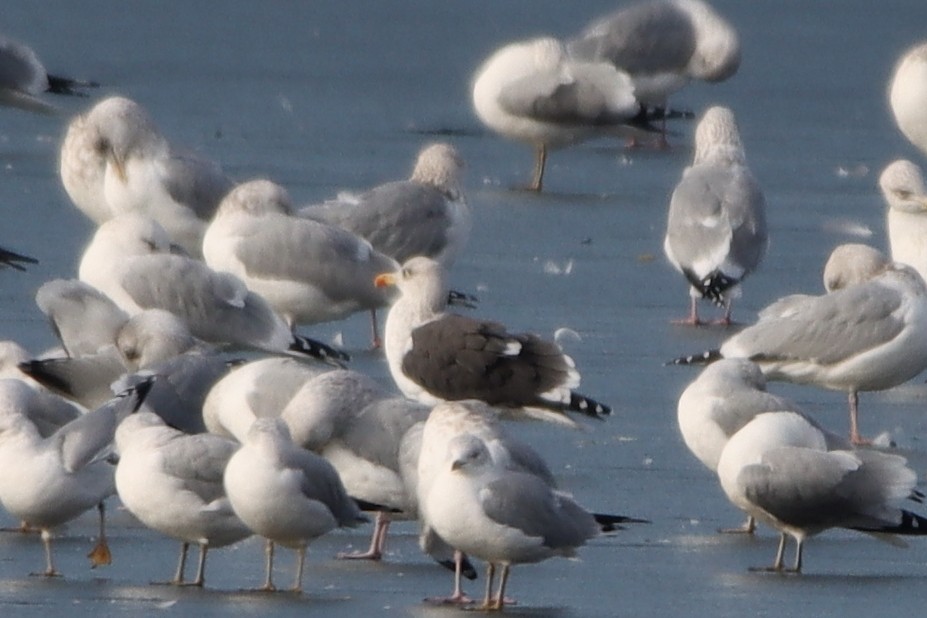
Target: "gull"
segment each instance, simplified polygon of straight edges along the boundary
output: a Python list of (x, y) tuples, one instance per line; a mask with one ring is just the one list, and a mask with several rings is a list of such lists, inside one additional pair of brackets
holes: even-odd
[(509, 334), (501, 324), (479, 320), (446, 312), (448, 294), (445, 268), (430, 258), (417, 257), (405, 262), (399, 271), (379, 275), (376, 280), (377, 286), (396, 285), (401, 294), (388, 312), (385, 329), (385, 350), (390, 372), (399, 389), (408, 397), (428, 405), (451, 400), (477, 399), (514, 413), (574, 425), (566, 412), (577, 412), (595, 418), (601, 418), (610, 413), (610, 408), (574, 391), (581, 379), (574, 362), (556, 344), (532, 334)]
[(169, 253), (169, 239), (163, 227), (151, 218), (130, 214), (117, 217), (101, 225), (85, 250), (79, 268), (79, 279), (99, 289), (131, 316), (145, 309), (162, 309), (175, 315), (185, 322), (192, 335), (207, 342), (268, 351), (308, 355), (334, 362), (346, 360), (348, 356), (322, 343), (294, 334), (283, 320), (261, 296), (248, 290), (244, 283), (234, 275), (215, 271), (202, 262), (188, 257)]
[(921, 168), (909, 160), (900, 159), (892, 162), (884, 169), (879, 179), (879, 185), (884, 199), (888, 206), (887, 217), (887, 228), (892, 260), (910, 265), (923, 277), (927, 277), (927, 190)]
[(278, 418), (260, 418), (254, 421), (242, 446), (230, 459), (224, 473), (224, 483), (227, 495), (235, 512), (248, 527), (268, 540), (266, 578), (262, 590), (275, 591), (272, 579), (273, 545), (278, 544), (295, 549), (297, 553), (296, 573), (293, 588), (293, 592), (301, 592), (303, 567), (307, 546), (313, 540), (337, 527), (355, 527), (365, 520), (357, 505), (347, 494), (336, 471), (325, 459), (293, 444), (284, 421)]
[(206, 429), (211, 433), (244, 442), (253, 422), (259, 417), (279, 417), (289, 402), (305, 383), (324, 372), (322, 368), (300, 362), (293, 358), (283, 357), (269, 357), (248, 362), (235, 367), (212, 386), (203, 402), (202, 415)]
[(892, 263), (880, 274), (867, 281), (823, 295), (792, 299), (785, 310), (762, 313), (758, 322), (726, 340), (719, 349), (674, 360), (673, 364), (689, 364), (725, 358), (746, 358), (756, 363), (768, 379), (811, 384), (824, 388), (847, 391), (850, 411), (850, 439), (855, 445), (864, 442), (858, 428), (858, 392), (890, 389), (916, 376), (927, 367), (927, 286), (914, 270), (903, 264)]
[(716, 106), (707, 110), (698, 124), (695, 135), (695, 152), (692, 165), (685, 170), (671, 197), (664, 246), (664, 250), (671, 263), (689, 282), (691, 302), (689, 315), (682, 323), (699, 325), (698, 300), (704, 297), (725, 308), (721, 323), (730, 324), (731, 300), (740, 295), (740, 282), (756, 269), (765, 255), (768, 243), (763, 193), (748, 166), (733, 113), (727, 108)]
[(570, 57), (560, 41), (548, 36), (509, 44), (494, 52), (477, 70), (471, 94), (477, 116), (490, 129), (506, 138), (527, 143), (535, 149), (535, 168), (529, 191), (541, 192), (548, 150), (576, 144), (598, 135), (619, 131), (640, 120), (637, 116), (641, 110), (629, 77), (607, 62), (577, 61)]
[(207, 264), (214, 270), (231, 274), (238, 278), (253, 292), (263, 297), (290, 326), (340, 320), (360, 310), (373, 310), (389, 303), (389, 293), (372, 285), (376, 273), (397, 267), (395, 261), (373, 249), (368, 241), (342, 228), (294, 216), (290, 198), (285, 189), (267, 180), (255, 180), (238, 185), (223, 200), (204, 236), (203, 253)]
[[(465, 433), (451, 438), (445, 456), (424, 498), (428, 521), (438, 535), (453, 547), (488, 562), (486, 592), (482, 609), (502, 610), (505, 590), (511, 565), (538, 562), (554, 556), (573, 557), (578, 547), (599, 533), (599, 527), (593, 515), (582, 508), (567, 494), (554, 490), (536, 475), (508, 470), (505, 466), (495, 463), (486, 444), (479, 437)], [(491, 588), (497, 566), (501, 567), (499, 586), (495, 597), (491, 599)]]
[(865, 244), (855, 243), (845, 243), (834, 248), (826, 261), (823, 273), (823, 281), (825, 290), (830, 292), (870, 280), (882, 272), (891, 264), (891, 260), (882, 252)]
[(53, 563), (51, 546), (54, 529), (75, 518), (91, 508), (97, 507), (100, 518), (100, 533), (97, 545), (88, 556), (93, 566), (109, 564), (111, 559), (105, 533), (104, 500), (115, 492), (113, 465), (106, 460), (118, 421), (136, 410), (145, 396), (150, 382), (122, 394), (107, 404), (64, 425), (44, 439), (36, 427), (25, 415), (13, 412), (0, 414), (0, 466), (5, 472), (0, 478), (0, 503), (13, 516), (40, 530), (45, 552), (46, 568), (41, 574), (48, 577), (60, 575)]
[(435, 259), (450, 267), (466, 243), (472, 226), (470, 212), (463, 193), (460, 177), (465, 164), (453, 146), (443, 143), (425, 145), (419, 153), (411, 177), (407, 180), (391, 181), (361, 193), (342, 192), (335, 199), (300, 209), (298, 215), (343, 228), (365, 239), (378, 251), (401, 263), (412, 257), (421, 255)]
[(70, 358), (96, 354), (106, 348), (114, 345), (118, 333), (129, 319), (129, 314), (119, 308), (113, 300), (91, 285), (76, 279), (54, 279), (41, 284), (35, 296), (36, 304), (48, 320), (63, 349)]
[(56, 113), (57, 109), (37, 96), (47, 92), (55, 94), (85, 96), (81, 88), (97, 87), (98, 83), (76, 80), (71, 78), (49, 74), (33, 50), (25, 44), (0, 35), (0, 105), (48, 114)]
[[(149, 114), (141, 105), (127, 98), (115, 96), (103, 99), (82, 116), (75, 119), (62, 146), (60, 170), (65, 188), (77, 206), (99, 224), (124, 212), (144, 214), (157, 220), (167, 231), (172, 241), (194, 257), (201, 255), (202, 235), (220, 201), (232, 186), (232, 182), (215, 163), (174, 148), (160, 132)], [(94, 185), (102, 179), (102, 190)], [(105, 204), (96, 203), (101, 194)]]
[(665, 110), (669, 96), (684, 87), (694, 79), (710, 82), (721, 82), (733, 76), (739, 68), (741, 57), (739, 38), (735, 29), (709, 5), (699, 0), (646, 0), (629, 4), (609, 15), (595, 20), (577, 37), (568, 43), (568, 50), (575, 57), (591, 61), (607, 61), (630, 77), (637, 100), (647, 107)]
[[(803, 544), (806, 539), (830, 528), (839, 527), (867, 532), (883, 540), (897, 543), (891, 535), (927, 535), (927, 519), (900, 508), (897, 504), (912, 495), (917, 479), (916, 474), (901, 456), (866, 450), (828, 450), (824, 433), (798, 413), (782, 411), (764, 413), (757, 416), (730, 438), (719, 460), (718, 473), (722, 487), (733, 504), (780, 532), (780, 541), (774, 564), (768, 570), (801, 573)], [(784, 569), (783, 560), (787, 536), (794, 538), (797, 544), (794, 565)]]
[[(706, 367), (695, 381), (689, 384), (679, 397), (677, 408), (678, 425), (686, 446), (705, 467), (715, 473), (722, 452), (730, 437), (759, 414), (771, 411), (799, 411), (793, 402), (766, 391), (766, 379), (758, 366), (749, 360), (733, 358), (720, 360)], [(723, 531), (753, 533), (756, 521), (750, 515), (747, 521), (741, 528)]]
[[(223, 476), (226, 465), (240, 445), (235, 441), (210, 434), (189, 435), (170, 427), (158, 416), (149, 412), (138, 412), (123, 419), (115, 432), (115, 443), (120, 458), (115, 473), (116, 490), (124, 506), (147, 527), (182, 542), (181, 555), (176, 573), (169, 584), (203, 586), (205, 581), (205, 563), (208, 550), (229, 545), (250, 536), (252, 532), (234, 513), (223, 488)], [(197, 544), (200, 550), (198, 568), (193, 582), (184, 582), (184, 570), (188, 545)]]
[(339, 558), (381, 560), (388, 528), (393, 518), (414, 518), (418, 512), (413, 491), (409, 491), (402, 469), (402, 443), (413, 426), (424, 421), (432, 408), (389, 393), (369, 376), (350, 370), (335, 370), (317, 376), (307, 381), (291, 399), (280, 415), (287, 425), (295, 443), (322, 456), (333, 465), (350, 496), (379, 506), (369, 549), (365, 552), (339, 554)]
[(896, 64), (889, 86), (889, 101), (896, 124), (907, 139), (923, 152), (927, 154), (927, 112), (924, 108), (924, 102), (927, 98), (927, 42), (920, 42), (905, 52)]

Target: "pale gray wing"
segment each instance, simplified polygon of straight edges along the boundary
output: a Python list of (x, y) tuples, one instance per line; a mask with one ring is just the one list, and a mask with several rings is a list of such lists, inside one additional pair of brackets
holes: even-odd
[(726, 436), (730, 437), (760, 413), (782, 411), (798, 411), (794, 403), (787, 399), (764, 391), (743, 389), (742, 391), (725, 394), (717, 405), (712, 408), (712, 420), (722, 431)]
[(319, 501), (327, 506), (341, 526), (354, 527), (366, 520), (355, 502), (346, 492), (342, 482), (335, 468), (323, 458), (296, 446), (281, 453), (281, 463), (284, 467), (300, 472), (302, 481), (301, 486), (302, 493), (308, 498)]
[(168, 192), (175, 201), (190, 208), (198, 218), (204, 221), (211, 220), (221, 201), (233, 186), (232, 180), (222, 172), (221, 168), (215, 162), (204, 159), (194, 154), (171, 150), (170, 156), (165, 162), (162, 179)]
[(402, 396), (374, 401), (368, 404), (352, 419), (340, 438), (344, 446), (365, 459), (401, 474), (400, 456), (403, 438), (412, 426), (426, 419), (430, 411), (429, 407), (410, 401)]
[(383, 184), (364, 193), (342, 201), (336, 200), (302, 210), (300, 214), (347, 230), (367, 240), (378, 251), (401, 263), (412, 257), (419, 255), (433, 257), (441, 253), (450, 241), (448, 230), (452, 224), (447, 205), (447, 197), (436, 188), (411, 181), (404, 180)]
[(238, 239), (233, 250), (244, 265), (249, 276), (298, 281), (313, 285), (321, 289), (333, 300), (358, 299), (365, 304), (378, 305), (385, 303), (385, 293), (374, 285), (373, 281), (377, 274), (395, 270), (397, 266), (393, 260), (373, 250), (369, 243), (352, 233), (333, 226), (299, 218), (265, 217), (253, 228), (251, 233)]
[(696, 34), (690, 19), (670, 2), (657, 1), (653, 2), (640, 2), (618, 11), (591, 24), (579, 37), (568, 44), (568, 51), (576, 57), (591, 60), (606, 60), (631, 74), (673, 71), (680, 72), (685, 70), (695, 50), (696, 44)]
[(822, 365), (833, 364), (889, 342), (905, 328), (905, 322), (895, 314), (903, 300), (897, 291), (873, 282), (861, 284), (818, 297), (803, 304), (802, 309), (783, 317), (762, 320), (727, 340), (721, 347), (722, 354), (729, 357), (744, 357), (759, 361), (813, 360)]
[(128, 320), (128, 315), (114, 303), (111, 299), (89, 284), (75, 279), (68, 280), (58, 279), (44, 283), (38, 290), (35, 297), (36, 304), (49, 320), (56, 335), (70, 357), (97, 353), (101, 348), (114, 344), (119, 330)]
[(546, 462), (535, 449), (526, 443), (507, 435), (501, 441), (502, 446), (508, 454), (510, 460), (508, 468), (514, 471), (529, 474), (538, 478), (551, 488), (556, 488), (557, 484), (556, 479)]
[(580, 507), (571, 499), (555, 492), (539, 478), (533, 475), (521, 473), (510, 473), (490, 482), (480, 492), (481, 507), (489, 518), (503, 525), (518, 529), (528, 536), (541, 538), (544, 545), (553, 549), (577, 547), (597, 534), (598, 528), (593, 516)]
[(824, 528), (838, 526), (874, 526), (884, 522), (879, 517), (895, 494), (899, 485), (907, 487), (906, 495), (913, 486), (913, 472), (905, 475), (903, 458), (872, 452), (861, 458), (855, 453), (843, 451), (827, 452), (795, 447), (781, 447), (764, 452), (761, 463), (745, 466), (738, 475), (737, 481), (747, 498), (759, 507), (785, 523), (805, 528)]
[(285, 349), (292, 339), (288, 329), (281, 319), (262, 298), (250, 292), (240, 280), (232, 275), (211, 270), (204, 263), (181, 256), (169, 255), (151, 255), (133, 259), (120, 284), (138, 305), (144, 308), (160, 308), (176, 315), (186, 322), (191, 332), (195, 337), (211, 342), (227, 343), (269, 349)]
[(50, 390), (66, 398), (77, 402), (88, 409), (93, 409), (107, 402), (113, 395), (110, 385), (126, 372), (126, 368), (121, 357), (114, 346), (99, 350), (96, 354), (74, 357), (53, 358), (32, 360), (20, 365), (21, 370)]
[(196, 435), (177, 434), (175, 438), (161, 446), (163, 473), (182, 481), (185, 487), (194, 493), (207, 503), (225, 496), (222, 479), (227, 462), (240, 446), (236, 441), (205, 433)]

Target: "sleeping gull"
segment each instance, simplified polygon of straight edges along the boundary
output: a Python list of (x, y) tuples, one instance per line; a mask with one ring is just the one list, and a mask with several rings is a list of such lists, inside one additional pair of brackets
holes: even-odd
[[(710, 470), (716, 472), (719, 458), (730, 437), (760, 413), (772, 411), (798, 411), (794, 403), (766, 391), (766, 380), (756, 363), (743, 359), (723, 359), (706, 367), (695, 381), (689, 384), (679, 398), (677, 408), (677, 419), (680, 431), (686, 445), (696, 458)], [(755, 519), (750, 515), (742, 528), (723, 531), (754, 533)]]
[(230, 459), (224, 474), (224, 486), (235, 513), (257, 534), (267, 538), (267, 563), (266, 578), (262, 590), (275, 591), (272, 579), (273, 545), (280, 544), (297, 550), (297, 560), (293, 591), (301, 593), (303, 567), (307, 545), (316, 538), (338, 527), (354, 527), (365, 521), (357, 505), (347, 494), (336, 471), (325, 459), (295, 445), (289, 435), (284, 422), (278, 418), (261, 418), (254, 421), (243, 445)]
[[(229, 545), (249, 536), (253, 533), (233, 512), (223, 487), (223, 475), (227, 462), (240, 445), (235, 441), (209, 434), (188, 435), (166, 425), (161, 418), (151, 412), (139, 412), (124, 419), (117, 428), (115, 438), (119, 459), (115, 474), (116, 489), (123, 505), (147, 527), (181, 541), (182, 545), (179, 566), (170, 584), (204, 586), (206, 554), (209, 549)], [(184, 582), (184, 567), (189, 543), (199, 544), (200, 554), (197, 574), (192, 582)]]
[(290, 199), (285, 189), (267, 180), (255, 180), (238, 185), (223, 200), (204, 236), (203, 253), (207, 264), (216, 271), (229, 273), (237, 277), (253, 292), (263, 297), (292, 328), (300, 324), (312, 324), (342, 319), (358, 311), (374, 309), (389, 304), (390, 294), (373, 286), (373, 278), (377, 273), (397, 267), (395, 261), (372, 248), (369, 242), (342, 228), (294, 216)]
[[(68, 135), (62, 145), (60, 169), (65, 187), (71, 195), (71, 187), (77, 185), (78, 192), (70, 196), (77, 206), (97, 222), (125, 213), (145, 214), (157, 220), (167, 231), (172, 241), (194, 257), (201, 255), (202, 235), (209, 220), (232, 183), (215, 163), (174, 148), (160, 132), (146, 110), (136, 102), (123, 97), (109, 97), (99, 102), (83, 116), (75, 120), (72, 129), (85, 131), (87, 136)], [(97, 183), (102, 180), (102, 192), (94, 186), (83, 186), (83, 182)], [(102, 193), (106, 206), (86, 203), (96, 201)], [(76, 177), (63, 178), (65, 173), (77, 173)], [(95, 149), (94, 154), (84, 151), (89, 147)]]
[(767, 238), (764, 195), (747, 165), (736, 122), (732, 112), (727, 108), (716, 106), (707, 110), (698, 124), (695, 134), (695, 153), (692, 165), (685, 170), (671, 197), (664, 246), (664, 250), (672, 265), (684, 275), (690, 286), (691, 303), (689, 317), (682, 322), (695, 325), (700, 324), (697, 305), (700, 298), (706, 298), (726, 308), (721, 323), (730, 324), (731, 300), (739, 295), (740, 282), (758, 267), (765, 254), (768, 242)]
[(884, 253), (868, 245), (857, 243), (845, 243), (834, 248), (828, 258), (823, 271), (823, 282), (825, 290), (830, 292), (870, 280), (882, 272), (890, 265), (891, 261)]
[(45, 68), (33, 50), (24, 44), (4, 36), (0, 35), (0, 105), (49, 114), (57, 112), (56, 108), (40, 99), (38, 95), (47, 92), (55, 94), (75, 95), (84, 96), (80, 88), (97, 87), (97, 83), (75, 80), (70, 78), (48, 74)]
[(100, 534), (97, 545), (89, 555), (93, 566), (109, 564), (111, 558), (105, 535), (104, 500), (115, 492), (113, 464), (106, 460), (118, 421), (138, 408), (147, 391), (148, 383), (125, 392), (102, 407), (74, 419), (46, 438), (42, 437), (36, 427), (25, 415), (13, 412), (0, 414), (0, 468), (8, 472), (0, 476), (0, 503), (13, 516), (40, 530), (45, 551), (46, 567), (42, 574), (49, 577), (60, 575), (54, 565), (51, 549), (53, 530), (94, 507), (98, 508), (100, 519)]
[(558, 40), (546, 37), (509, 44), (494, 52), (477, 70), (472, 93), (473, 103), (478, 117), (489, 128), (507, 138), (527, 143), (535, 148), (535, 166), (533, 178), (528, 190), (541, 191), (548, 149), (565, 147), (608, 132), (620, 130), (636, 119), (641, 110), (629, 77), (607, 62), (585, 62), (572, 59)]
[(471, 229), (470, 212), (463, 194), (460, 178), (464, 165), (462, 158), (453, 146), (443, 143), (428, 144), (421, 150), (409, 179), (385, 183), (362, 193), (340, 193), (336, 199), (300, 209), (299, 215), (343, 228), (369, 241), (374, 249), (401, 263), (414, 256), (425, 255), (450, 266), (466, 243)]
[(896, 160), (885, 167), (879, 179), (879, 185), (884, 199), (888, 206), (887, 217), (887, 228), (892, 260), (910, 265), (923, 277), (927, 277), (927, 190), (921, 168), (909, 160)]
[[(424, 495), (424, 505), (428, 513), (427, 520), (437, 534), (452, 546), (470, 555), (488, 562), (486, 592), (482, 609), (502, 610), (505, 590), (511, 565), (538, 562), (554, 556), (574, 557), (576, 548), (599, 533), (599, 526), (592, 514), (580, 507), (569, 495), (555, 490), (537, 476), (528, 473), (512, 471), (494, 461), (485, 442), (473, 434), (462, 433), (451, 439), (434, 481)], [(495, 598), (490, 598), (496, 566), (501, 566), (499, 586)]]
[(447, 296), (446, 270), (430, 258), (416, 257), (406, 262), (399, 271), (377, 276), (377, 286), (396, 285), (401, 294), (388, 312), (385, 330), (385, 350), (390, 372), (399, 389), (408, 397), (429, 405), (451, 400), (476, 399), (498, 407), (533, 417), (573, 424), (566, 412), (577, 412), (595, 418), (602, 418), (611, 412), (610, 408), (575, 392), (581, 379), (573, 360), (555, 344), (532, 334), (509, 334), (502, 325), (446, 312)]
[(666, 110), (668, 97), (685, 86), (693, 79), (715, 82), (726, 80), (737, 72), (741, 59), (739, 39), (735, 29), (710, 6), (699, 0), (647, 0), (626, 5), (608, 16), (593, 21), (577, 39), (568, 42), (568, 49), (575, 57), (593, 61), (607, 61), (630, 76), (637, 101), (650, 108)]
[(112, 299), (118, 306), (131, 315), (146, 309), (158, 308), (171, 312), (185, 322), (193, 336), (208, 342), (276, 352), (303, 354), (335, 362), (347, 359), (346, 355), (322, 343), (293, 334), (285, 322), (261, 296), (248, 290), (244, 283), (233, 275), (212, 270), (202, 262), (185, 256), (169, 254), (169, 239), (164, 229), (151, 218), (130, 214), (117, 217), (101, 225), (83, 254), (79, 269), (79, 278), (97, 288)]
[(927, 100), (927, 42), (921, 42), (904, 53), (894, 69), (889, 88), (890, 105), (897, 125), (906, 138), (927, 155), (927, 110), (924, 105)]
[[(768, 412), (759, 415), (730, 438), (718, 462), (718, 473), (721, 484), (730, 501), (749, 514), (780, 532), (780, 541), (774, 564), (767, 570), (801, 572), (804, 540), (829, 528), (840, 527), (866, 532), (893, 543), (892, 535), (927, 535), (927, 519), (900, 508), (897, 504), (912, 495), (918, 477), (901, 456), (866, 450), (828, 450), (824, 433), (799, 414), (792, 412)], [(793, 568), (783, 568), (783, 557), (787, 536), (793, 537), (797, 544)]]
[(674, 360), (675, 365), (708, 362), (720, 358), (745, 358), (756, 362), (768, 379), (811, 384), (848, 393), (850, 412), (850, 438), (853, 443), (864, 442), (858, 428), (858, 392), (890, 389), (916, 376), (927, 367), (927, 287), (921, 277), (909, 266), (891, 263), (881, 274), (867, 281), (820, 296), (794, 298), (785, 311), (765, 312), (758, 322), (726, 340), (719, 349)]

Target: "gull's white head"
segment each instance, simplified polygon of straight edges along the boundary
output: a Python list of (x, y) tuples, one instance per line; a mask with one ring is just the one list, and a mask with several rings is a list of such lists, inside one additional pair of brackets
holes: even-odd
[(435, 187), (450, 199), (459, 199), (461, 192), (460, 183), (463, 170), (465, 166), (463, 159), (454, 147), (445, 143), (435, 143), (427, 146), (420, 151), (410, 180)]
[(133, 157), (144, 157), (165, 154), (168, 149), (168, 145), (148, 113), (141, 105), (127, 98), (115, 96), (99, 101), (85, 116), (86, 125), (92, 133), (94, 147), (113, 167), (119, 178), (125, 181), (127, 161)]
[(713, 106), (704, 113), (696, 128), (695, 135), (695, 153), (693, 164), (708, 163), (745, 164), (745, 155), (738, 128), (733, 112), (728, 108), (721, 106)]
[(891, 264), (891, 260), (882, 252), (867, 245), (856, 243), (848, 243), (837, 246), (831, 253), (824, 267), (823, 280), (825, 289), (830, 292), (867, 281), (885, 271)]
[(484, 441), (472, 434), (464, 433), (454, 437), (447, 443), (447, 460), (451, 470), (466, 474), (474, 474), (492, 464), (492, 458), (488, 448)]
[(889, 164), (883, 171), (879, 179), (879, 185), (885, 200), (891, 209), (909, 213), (922, 213), (927, 212), (927, 190), (921, 168), (909, 160), (899, 159)]
[(256, 179), (238, 185), (227, 194), (218, 207), (215, 218), (239, 213), (258, 216), (270, 213), (276, 213), (288, 215), (292, 213), (292, 201), (286, 189), (270, 180)]
[(895, 68), (889, 86), (889, 101), (896, 122), (903, 135), (923, 152), (927, 153), (927, 108), (924, 103), (927, 92), (927, 42), (921, 42), (904, 53)]
[(446, 308), (449, 289), (447, 282), (446, 269), (438, 262), (428, 257), (418, 256), (409, 259), (402, 266), (398, 272), (380, 274), (375, 279), (375, 286), (380, 287), (394, 285), (398, 288), (404, 301), (418, 307), (420, 313), (438, 313)]
[(158, 309), (148, 309), (131, 317), (118, 332), (116, 340), (116, 347), (133, 370), (148, 367), (155, 363), (170, 359), (194, 347), (196, 343), (185, 322), (170, 312)]

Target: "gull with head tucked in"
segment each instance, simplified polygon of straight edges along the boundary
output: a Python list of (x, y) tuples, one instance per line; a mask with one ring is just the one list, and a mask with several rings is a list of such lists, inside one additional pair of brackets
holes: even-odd
[(888, 206), (887, 217), (888, 239), (893, 260), (910, 265), (923, 277), (927, 277), (927, 187), (920, 167), (909, 160), (900, 159), (888, 164), (880, 176), (879, 185), (884, 199)]
[(527, 188), (532, 191), (541, 191), (548, 150), (572, 145), (598, 135), (621, 131), (637, 120), (640, 109), (630, 78), (607, 62), (577, 61), (570, 57), (559, 40), (548, 37), (511, 43), (494, 52), (477, 70), (472, 93), (474, 107), (478, 117), (489, 128), (507, 138), (527, 143), (535, 148), (535, 167), (532, 182)]
[(64, 186), (75, 205), (98, 224), (126, 212), (151, 216), (166, 229), (172, 242), (194, 257), (201, 256), (202, 236), (220, 201), (233, 185), (215, 163), (174, 148), (161, 133), (148, 113), (141, 105), (127, 98), (115, 96), (102, 100), (87, 112), (73, 120), (62, 144), (60, 172)]
[(696, 129), (694, 158), (691, 166), (686, 168), (671, 197), (663, 250), (674, 267), (683, 274), (689, 284), (691, 300), (689, 316), (681, 322), (699, 325), (698, 300), (704, 298), (726, 308), (721, 323), (730, 324), (732, 299), (740, 295), (740, 282), (756, 269), (765, 255), (768, 242), (766, 226), (764, 195), (748, 166), (733, 113), (727, 108), (715, 106), (705, 112)]
[(58, 111), (55, 107), (40, 99), (38, 95), (45, 93), (85, 96), (81, 88), (98, 87), (98, 83), (76, 80), (71, 78), (49, 74), (34, 51), (25, 44), (0, 35), (0, 105), (19, 108), (29, 111), (52, 114)]
[(905, 52), (896, 64), (889, 86), (889, 102), (897, 125), (906, 138), (926, 155), (927, 153), (927, 109), (924, 104), (927, 99), (927, 42), (921, 42)]
[(669, 96), (695, 79), (711, 82), (720, 82), (733, 76), (739, 68), (741, 59), (739, 38), (735, 29), (708, 4), (699, 0), (646, 0), (626, 5), (608, 16), (595, 20), (579, 36), (568, 43), (569, 52), (578, 58), (609, 62), (630, 76), (636, 97), (644, 106), (665, 110)]

